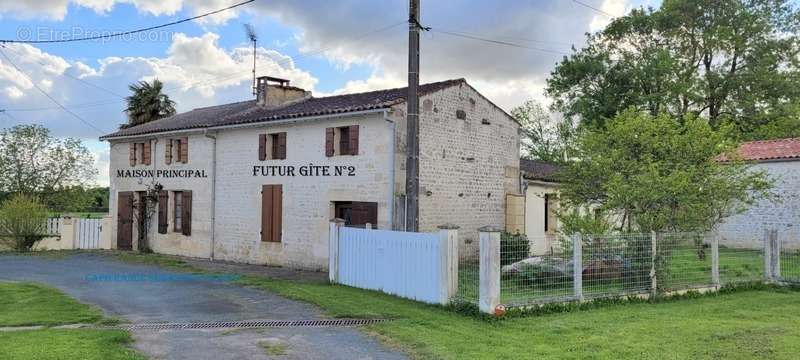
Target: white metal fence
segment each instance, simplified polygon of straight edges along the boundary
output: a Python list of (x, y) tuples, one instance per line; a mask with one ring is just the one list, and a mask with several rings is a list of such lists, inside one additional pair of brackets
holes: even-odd
[(59, 235), (60, 233), (60, 227), (61, 219), (57, 217), (52, 217), (54, 218), (49, 218), (46, 220), (45, 227), (45, 231), (47, 235)]
[(365, 289), (377, 290), (390, 294), (423, 302), (444, 304), (448, 302), (455, 292), (456, 286), (457, 252), (456, 229), (445, 229), (437, 233), (420, 233), (350, 228), (332, 222), (330, 244), (330, 274), (332, 282)]
[(102, 219), (75, 219), (75, 241), (76, 249), (100, 249), (101, 245)]

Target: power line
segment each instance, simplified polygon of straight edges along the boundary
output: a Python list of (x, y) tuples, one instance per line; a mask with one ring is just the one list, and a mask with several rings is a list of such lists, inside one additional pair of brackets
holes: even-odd
[(561, 55), (569, 55), (569, 53), (564, 52), (560, 51), (529, 46), (510, 42), (506, 41), (493, 39), (471, 35), (465, 33), (461, 33), (442, 30), (432, 29), (431, 31), (448, 35), (453, 36), (459, 37), (501, 45), (514, 47), (532, 50), (549, 53)]
[[(563, 42), (547, 41), (520, 37), (504, 35), (494, 35), (491, 37), (497, 38), (513, 40), (526, 42), (531, 43), (547, 44), (556, 45), (568, 46), (572, 46), (575, 44)], [(457, 33), (479, 37), (484, 35), (474, 32), (466, 31), (454, 29), (435, 27), (441, 31), (444, 30)]]
[(601, 9), (583, 2), (578, 0), (571, 0), (575, 3), (595, 11), (599, 13), (607, 16), (611, 18), (618, 17), (616, 16), (611, 14)]
[(0, 43), (57, 43), (85, 41), (105, 39), (129, 35), (142, 32), (149, 31), (195, 20), (201, 18), (219, 13), (254, 2), (256, 0), (249, 0), (232, 5), (225, 8), (184, 19), (160, 25), (145, 28), (110, 34), (85, 37), (67, 39), (51, 40), (24, 40), (0, 39)]
[(36, 83), (28, 74), (24, 72), (8, 57), (4, 51), (0, 47), (0, 55), (6, 59), (15, 69), (23, 75), (31, 82), (33, 86), (54, 103), (61, 109), (95, 130), (101, 134), (106, 133), (92, 124), (75, 113), (71, 111), (59, 103), (56, 99), (51, 96), (38, 85)]
[[(188, 83), (189, 88), (214, 81), (222, 81), (235, 78), (245, 73), (248, 73), (252, 70), (241, 71), (217, 76)], [(336, 48), (336, 46), (332, 46), (319, 49), (288, 58), (277, 60), (273, 59), (274, 63), (280, 65), (284, 65), (296, 60), (310, 57)], [(403, 20), (383, 27), (360, 34), (352, 39), (353, 41), (362, 39), (407, 23)], [(83, 108), (101, 106), (115, 104), (120, 100), (116, 99), (108, 99), (106, 100), (70, 105), (71, 108)], [(26, 112), (56, 110), (60, 110), (60, 107), (41, 107), (37, 108), (29, 108), (7, 109), (5, 111)], [(177, 85), (164, 88), (163, 91), (168, 91), (180, 89), (188, 85)], [(124, 96), (119, 95), (105, 89), (114, 95), (124, 99)], [(99, 86), (86, 82), (89, 85), (100, 88)]]

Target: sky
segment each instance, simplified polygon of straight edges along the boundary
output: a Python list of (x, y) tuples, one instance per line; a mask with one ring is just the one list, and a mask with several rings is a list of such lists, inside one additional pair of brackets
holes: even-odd
[[(257, 74), (290, 79), (292, 84), (322, 96), (405, 86), (407, 75), (408, 0), (304, 0), (258, 0), (253, 3), (193, 21), (122, 38), (79, 42), (26, 45), (9, 43), (0, 49), (8, 58), (0, 56), (0, 110), (0, 128), (33, 123), (47, 127), (55, 137), (79, 137), (94, 154), (99, 174), (96, 185), (108, 186), (109, 145), (97, 137), (113, 131), (126, 122), (123, 99), (130, 83), (157, 78), (165, 83), (165, 92), (176, 102), (179, 113), (195, 108), (252, 99), (252, 46), (244, 32), (244, 24), (252, 24), (258, 36)], [(613, 18), (641, 6), (658, 6), (659, 0), (507, 0), (503, 1), (421, 0), (421, 24), (432, 28), (421, 35), (420, 79), (422, 83), (463, 77), (480, 92), (508, 111), (530, 98), (547, 103), (543, 90), (548, 75), (561, 58), (584, 45), (587, 34), (601, 29)], [(0, 39), (51, 40), (100, 35), (163, 24), (224, 8), (243, 0), (0, 0)], [(447, 32), (517, 44), (510, 46), (451, 35)], [(69, 111), (62, 109), (38, 88)]]

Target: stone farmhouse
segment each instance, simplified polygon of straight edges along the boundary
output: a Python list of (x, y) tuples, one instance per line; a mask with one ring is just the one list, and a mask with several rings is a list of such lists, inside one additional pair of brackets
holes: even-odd
[[(113, 217), (112, 246), (121, 249), (138, 249), (140, 239), (146, 239), (153, 252), (317, 270), (327, 269), (329, 219), (344, 218), (347, 226), (369, 226), (380, 229), (403, 230), (405, 208), (406, 88), (401, 88), (316, 98), (307, 91), (290, 85), (287, 80), (261, 76), (257, 81), (257, 98), (253, 100), (195, 109), (159, 120), (123, 129), (100, 138), (110, 143), (110, 210)], [(477, 242), (477, 228), (486, 225), (505, 226), (507, 196), (521, 195), (519, 164), (519, 123), (473, 88), (463, 78), (420, 85), (420, 231), (434, 231), (439, 224), (458, 224), (461, 244)], [(146, 190), (157, 184), (161, 186), (155, 211), (140, 237), (138, 223), (149, 217), (142, 201), (147, 195)]]
[[(775, 228), (785, 237), (792, 239), (798, 239), (800, 222), (800, 138), (780, 139), (748, 142), (741, 144), (738, 150), (738, 154), (743, 160), (752, 162), (752, 169), (764, 171), (776, 181), (773, 191), (779, 196), (778, 201), (763, 200), (751, 207), (743, 213), (727, 218), (715, 231), (721, 236), (720, 244), (726, 246), (757, 249), (762, 247), (763, 232), (765, 228)], [(797, 244), (797, 241), (788, 241), (787, 244)]]

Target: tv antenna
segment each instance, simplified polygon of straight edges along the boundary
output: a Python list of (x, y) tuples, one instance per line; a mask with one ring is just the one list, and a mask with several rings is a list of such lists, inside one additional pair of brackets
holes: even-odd
[(253, 44), (253, 64), (252, 73), (253, 77), (252, 84), (252, 95), (257, 96), (256, 71), (256, 53), (257, 35), (252, 25), (247, 22), (244, 26), (245, 31), (248, 38)]

